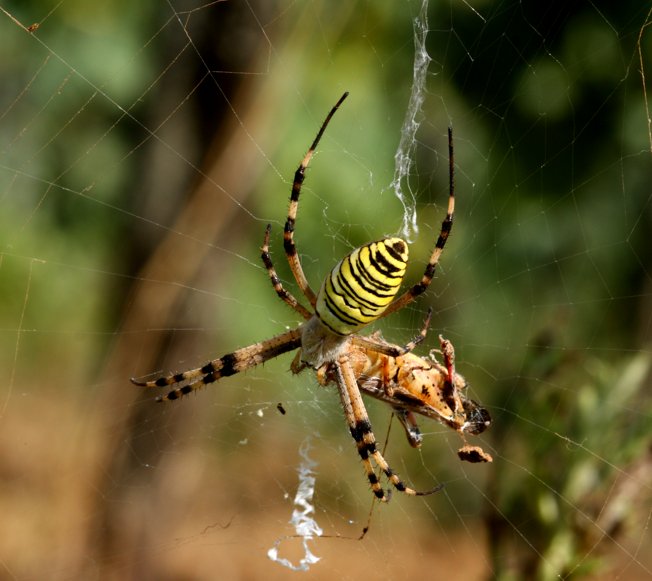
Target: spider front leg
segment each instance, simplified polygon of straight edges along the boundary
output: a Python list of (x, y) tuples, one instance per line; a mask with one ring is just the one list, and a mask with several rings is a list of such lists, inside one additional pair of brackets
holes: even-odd
[(338, 389), (345, 415), (351, 434), (354, 439), (368, 479), (374, 494), (380, 501), (387, 502), (390, 497), (383, 489), (373, 469), (371, 458), (375, 462), (397, 490), (413, 496), (422, 496), (431, 494), (440, 490), (444, 485), (440, 485), (428, 491), (418, 491), (406, 486), (394, 472), (377, 448), (376, 441), (361, 395), (356, 382), (355, 375), (348, 359), (348, 355), (344, 354), (334, 363), (336, 371)]
[(448, 134), (449, 166), (449, 195), (447, 213), (442, 223), (439, 235), (421, 280), (388, 306), (382, 315), (384, 317), (404, 307), (415, 300), (418, 296), (425, 292), (434, 278), (435, 272), (445, 245), (452, 229), (454, 216), (455, 203), (454, 180), (454, 160), (453, 137), (452, 127), (448, 127)]
[(311, 288), (303, 271), (294, 240), (293, 238), (298, 208), (300, 194), (306, 170), (323, 135), (331, 119), (341, 104), (348, 95), (346, 91), (331, 110), (324, 121), (317, 135), (295, 173), (291, 194), (289, 208), (284, 230), (284, 247), (288, 262), (297, 283), (302, 292), (314, 308), (317, 297)]

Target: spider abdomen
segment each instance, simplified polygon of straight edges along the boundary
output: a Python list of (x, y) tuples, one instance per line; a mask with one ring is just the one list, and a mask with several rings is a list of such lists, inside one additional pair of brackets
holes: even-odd
[(408, 245), (400, 238), (391, 237), (367, 244), (356, 249), (341, 260), (332, 270), (326, 278), (317, 296), (316, 313), (322, 323), (335, 333), (341, 335), (349, 335), (380, 317), (397, 293), (405, 274), (408, 257)]

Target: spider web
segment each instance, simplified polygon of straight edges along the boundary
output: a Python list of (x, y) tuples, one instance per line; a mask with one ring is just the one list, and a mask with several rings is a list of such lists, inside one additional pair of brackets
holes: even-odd
[[(0, 538), (1, 576), (11, 579), (148, 578), (285, 578), (292, 567), (316, 578), (439, 576), (452, 579), (650, 578), (651, 455), (650, 439), (651, 230), (650, 9), (630, 0), (614, 7), (514, 2), (385, 3), (269, 2), (204, 2), (74, 3), (4, 2), (0, 8), (3, 89), (0, 95), (1, 368), (5, 378), (0, 404), (3, 534)], [(490, 409), (494, 424), (476, 442), (493, 455), (493, 465), (471, 465), (457, 460), (458, 436), (423, 418), (424, 446), (412, 450), (383, 404), (367, 402), (370, 417), (391, 465), (408, 483), (423, 490), (444, 483), (437, 495), (409, 499), (396, 492), (388, 505), (374, 506), (333, 389), (321, 389), (309, 373), (291, 377), (289, 355), (225, 380), (175, 405), (161, 406), (127, 382), (129, 377), (186, 369), (297, 324), (294, 314), (274, 295), (258, 257), (266, 223), (272, 223), (272, 255), (282, 280), (294, 292), (281, 241), (292, 175), (330, 107), (346, 89), (351, 95), (333, 119), (307, 173), (295, 237), (313, 289), (338, 259), (353, 247), (398, 231), (413, 239), (408, 280), (418, 280), (444, 215), (448, 193), (447, 126), (455, 131), (456, 221), (432, 287), (422, 300), (378, 325), (386, 338), (401, 344), (413, 337), (430, 305), (435, 312), (424, 355), (441, 333), (456, 346), (458, 370), (471, 382), (471, 397)]]

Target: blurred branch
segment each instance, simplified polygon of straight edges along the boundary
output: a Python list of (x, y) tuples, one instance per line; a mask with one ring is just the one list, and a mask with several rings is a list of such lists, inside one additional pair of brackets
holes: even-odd
[[(154, 564), (144, 562), (147, 551), (142, 551), (148, 528), (154, 525), (135, 511), (134, 506), (146, 507), (149, 499), (156, 498), (156, 482), (149, 482), (143, 488), (145, 496), (137, 503), (124, 503), (124, 515), (119, 502), (105, 503), (104, 489), (110, 487), (113, 499), (128, 494), (125, 487), (120, 493), (120, 484), (127, 482), (137, 466), (133, 465), (133, 458), (145, 456), (155, 460), (164, 453), (161, 442), (154, 443), (141, 436), (144, 421), (154, 428), (161, 411), (153, 405), (150, 397), (129, 385), (128, 380), (134, 369), (134, 356), (138, 355), (138, 366), (142, 369), (157, 369), (169, 338), (169, 329), (174, 329), (179, 310), (188, 297), (185, 288), (197, 278), (212, 248), (212, 244), (196, 244), (190, 253), (187, 245), (179, 244), (178, 232), (192, 232), (193, 238), (210, 241), (218, 238), (232, 226), (234, 215), (239, 207), (230, 199), (220, 200), (220, 193), (237, 191), (242, 204), (253, 190), (262, 169), (256, 149), (242, 127), (258, 127), (269, 119), (269, 98), (245, 84), (231, 102), (240, 113), (240, 122), (233, 122), (223, 130), (226, 137), (221, 144), (216, 158), (206, 172), (207, 178), (201, 181), (170, 230), (139, 273), (123, 317), (123, 324), (102, 375), (124, 377), (125, 397), (132, 399), (132, 404), (126, 404), (121, 408), (132, 412), (121, 419), (122, 428), (112, 424), (112, 436), (106, 439), (105, 461), (99, 463), (106, 468), (98, 474), (96, 519), (89, 531), (88, 547), (89, 561), (106, 565), (105, 578), (120, 570), (120, 563), (115, 562), (115, 555), (139, 564), (141, 573), (156, 570)], [(112, 387), (108, 386), (97, 405), (100, 414), (116, 396)], [(144, 339), (143, 331), (153, 328), (165, 330), (158, 332), (147, 332)], [(145, 476), (154, 480), (155, 471), (147, 471)], [(151, 281), (171, 280), (176, 283), (162, 284)], [(177, 422), (174, 429), (182, 430), (184, 426)], [(215, 183), (222, 185), (219, 191)], [(149, 445), (152, 449), (142, 450)]]

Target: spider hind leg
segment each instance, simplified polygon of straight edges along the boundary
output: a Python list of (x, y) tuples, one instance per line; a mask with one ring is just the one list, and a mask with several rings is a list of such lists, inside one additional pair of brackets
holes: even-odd
[(301, 343), (301, 327), (280, 334), (267, 340), (239, 349), (207, 363), (201, 367), (184, 372), (163, 376), (151, 381), (143, 381), (131, 377), (131, 382), (138, 386), (149, 388), (172, 386), (179, 386), (164, 395), (157, 397), (157, 401), (169, 401), (178, 399), (210, 384), (215, 382), (221, 378), (233, 375), (260, 364), (289, 351), (297, 349)]

